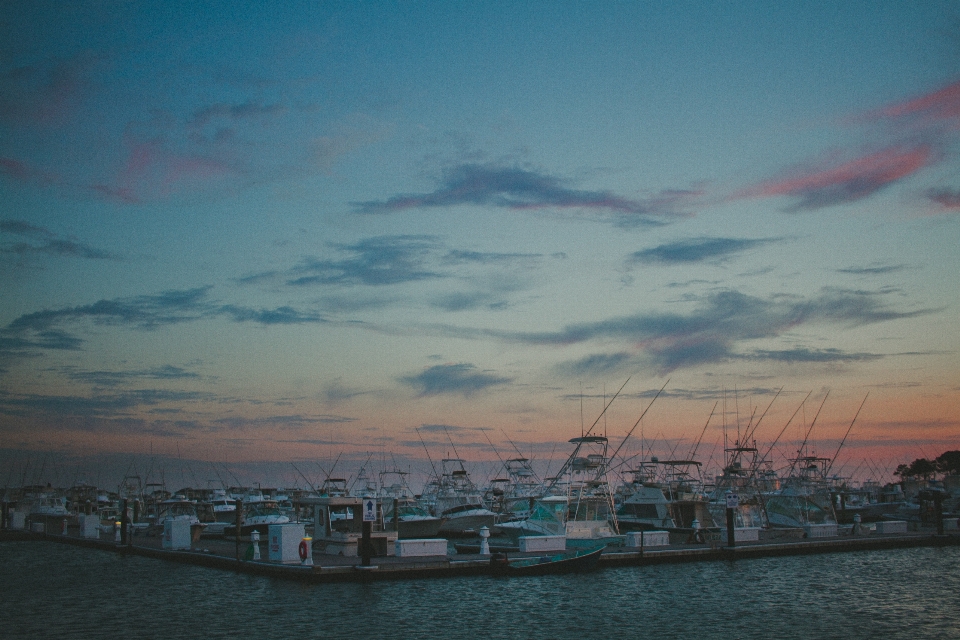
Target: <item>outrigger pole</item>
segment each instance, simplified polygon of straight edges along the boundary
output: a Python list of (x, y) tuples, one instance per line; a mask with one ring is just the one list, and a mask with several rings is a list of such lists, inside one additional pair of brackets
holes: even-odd
[(838, 448), (826, 470), (824, 477), (828, 476), (829, 472), (836, 460), (839, 453), (853, 426), (869, 395), (868, 391), (859, 407)]

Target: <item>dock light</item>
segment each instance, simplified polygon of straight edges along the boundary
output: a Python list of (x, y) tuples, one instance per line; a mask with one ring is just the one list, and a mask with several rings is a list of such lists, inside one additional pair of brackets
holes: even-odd
[(117, 542), (121, 542), (121, 528), (122, 524), (119, 520), (115, 522), (115, 541)]

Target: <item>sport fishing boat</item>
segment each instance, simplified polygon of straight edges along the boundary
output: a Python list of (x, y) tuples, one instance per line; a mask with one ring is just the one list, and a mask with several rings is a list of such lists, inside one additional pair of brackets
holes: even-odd
[(464, 460), (458, 458), (442, 459), (441, 475), (433, 486), (434, 494), (426, 498), (433, 504), (433, 515), (444, 519), (439, 531), (441, 535), (455, 536), (476, 535), (482, 527), (493, 528), (498, 515), (484, 505), (482, 493), (472, 481), (464, 465)]
[(608, 438), (601, 436), (586, 436), (569, 440), (574, 449), (556, 477), (547, 480), (547, 494), (536, 500), (530, 515), (525, 519), (501, 523), (497, 529), (517, 545), (521, 536), (554, 535), (566, 536), (567, 547), (595, 546), (599, 544), (622, 545), (623, 539), (617, 528), (617, 521), (613, 506), (613, 497), (606, 479)]
[(376, 496), (381, 505), (384, 530), (395, 530), (401, 539), (433, 538), (438, 535), (445, 519), (431, 515), (415, 498), (406, 481), (406, 472), (394, 470), (381, 472), (379, 476), (379, 485)]

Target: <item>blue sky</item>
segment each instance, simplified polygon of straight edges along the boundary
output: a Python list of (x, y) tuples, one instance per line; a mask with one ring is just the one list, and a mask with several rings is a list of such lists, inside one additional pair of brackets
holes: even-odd
[(833, 454), (864, 397), (870, 396), (844, 448), (845, 469), (883, 470), (958, 446), (957, 310), (960, 233), (960, 13), (954, 3), (517, 3), (4, 3), (0, 16), (0, 446), (12, 474), (51, 459), (48, 469), (111, 478), (148, 458), (226, 465), (268, 482), (292, 481), (290, 463), (359, 465), (372, 455), (420, 471), (452, 449), (487, 470), (512, 443), (545, 466), (628, 378), (629, 382), (603, 422), (611, 438), (622, 438), (658, 389), (667, 384), (630, 446), (662, 454), (691, 447), (719, 398), (726, 407), (704, 433), (703, 458), (716, 466), (724, 438), (777, 396), (756, 438), (771, 443), (811, 390), (797, 421), (774, 447), (778, 465), (797, 450), (820, 402), (830, 394), (807, 446)]

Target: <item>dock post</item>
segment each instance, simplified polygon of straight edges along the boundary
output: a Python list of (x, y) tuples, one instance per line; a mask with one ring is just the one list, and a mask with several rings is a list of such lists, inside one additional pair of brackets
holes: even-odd
[(480, 555), (490, 555), (489, 542), (490, 532), (488, 527), (482, 526), (480, 529), (479, 534), (481, 542), (480, 543), (480, 549), (479, 551)]
[(241, 561), (240, 548), (240, 543), (242, 520), (242, 501), (238, 499), (235, 502), (235, 548), (237, 561)]
[(120, 505), (121, 538), (120, 539), (121, 544), (126, 544), (130, 543), (128, 526), (127, 505), (127, 499), (122, 499)]
[(362, 524), (362, 536), (360, 541), (362, 560), (361, 565), (365, 567), (371, 565), (371, 552), (370, 554), (371, 540), (372, 522), (364, 520)]
[(944, 536), (943, 498), (944, 494), (939, 491), (934, 493), (933, 499), (934, 501), (935, 516), (937, 524), (937, 535)]
[(252, 550), (252, 560), (257, 561), (261, 560), (260, 548), (259, 547), (260, 538), (260, 534), (259, 530), (254, 529), (250, 534)]
[(728, 548), (735, 548), (735, 537), (734, 514), (739, 505), (739, 499), (738, 495), (731, 492), (726, 493), (726, 517), (728, 544)]
[(394, 497), (393, 502), (393, 523), (394, 529), (399, 535), (399, 499)]

